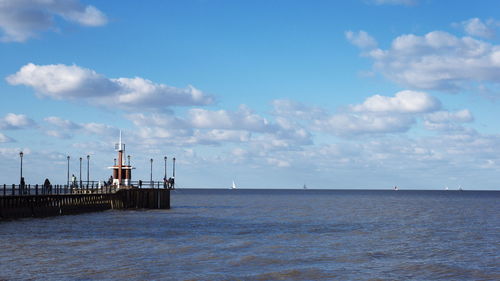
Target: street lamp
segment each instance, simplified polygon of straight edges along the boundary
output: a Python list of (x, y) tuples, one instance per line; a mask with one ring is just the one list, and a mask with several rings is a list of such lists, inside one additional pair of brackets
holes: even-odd
[(151, 165), (150, 172), (150, 182), (152, 185), (152, 170), (153, 162), (153, 158), (151, 158), (150, 161)]
[(19, 153), (20, 157), (20, 182), (22, 181), (23, 175), (23, 157), (24, 153), (22, 151)]
[(90, 155), (87, 155), (87, 187), (89, 184), (89, 163)]
[(164, 180), (168, 179), (167, 178), (167, 156), (165, 156), (164, 159), (165, 166), (164, 169)]
[(82, 157), (79, 158), (80, 164), (79, 169), (80, 167), (79, 172), (80, 172), (79, 176), (80, 182), (79, 180), (80, 185), (80, 189), (82, 186)]
[(173, 161), (173, 177), (175, 180), (175, 163), (176, 159), (174, 156)]
[[(19, 153), (20, 157), (20, 179), (19, 194), (23, 194), (24, 192), (24, 182), (22, 169), (23, 163), (23, 157), (24, 153), (22, 151)], [(13, 190), (13, 194), (14, 196), (14, 192)], [(13, 189), (14, 191), (14, 188)]]
[(173, 168), (172, 179), (170, 188), (176, 189), (175, 188), (175, 163), (176, 159), (177, 158), (173, 157)]
[(67, 184), (69, 187), (70, 178), (69, 174), (70, 162), (70, 156), (67, 156)]

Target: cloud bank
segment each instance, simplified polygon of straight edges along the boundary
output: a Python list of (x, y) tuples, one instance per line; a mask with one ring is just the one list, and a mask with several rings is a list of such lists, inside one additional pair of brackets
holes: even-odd
[(10, 85), (25, 85), (33, 88), (40, 97), (47, 97), (59, 100), (84, 100), (93, 105), (112, 108), (118, 108), (131, 111), (149, 109), (163, 110), (168, 107), (181, 106), (206, 105), (212, 103), (213, 99), (194, 87), (178, 88), (163, 84), (159, 84), (140, 77), (111, 79), (97, 73), (93, 70), (73, 65), (58, 64), (54, 65), (37, 65), (30, 63), (21, 68), (18, 72), (5, 78)]
[(23, 42), (31, 38), (36, 37), (39, 32), (55, 29), (54, 24), (54, 17), (58, 16), (68, 21), (76, 23), (83, 26), (101, 26), (107, 24), (107, 18), (102, 12), (93, 6), (89, 5), (83, 5), (77, 0), (2, 0), (0, 3), (0, 29), (4, 32), (0, 40), (6, 42)]
[(7, 115), (2, 118), (0, 118), (0, 129), (11, 130), (22, 129), (26, 129), (32, 127), (34, 127), (36, 124), (33, 120), (29, 118), (25, 115), (24, 114), (20, 114), (8, 113)]
[[(374, 48), (367, 50), (366, 46), (375, 44), (366, 44), (358, 43), (366, 41), (369, 35), (361, 31), (357, 33), (346, 33), (347, 39), (355, 45), (362, 48), (363, 54), (373, 60), (374, 69), (394, 81), (411, 89), (428, 90), (461, 91), (476, 88), (480, 85), (484, 87), (498, 87), (500, 83), (500, 46), (467, 36), (463, 37), (458, 37), (444, 31), (434, 31), (421, 36), (410, 34), (398, 36), (393, 40), (389, 49)], [(476, 27), (474, 33), (485, 33)]]

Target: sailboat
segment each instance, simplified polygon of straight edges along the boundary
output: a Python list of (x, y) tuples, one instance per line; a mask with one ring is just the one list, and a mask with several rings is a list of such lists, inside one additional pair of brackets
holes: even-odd
[(233, 179), (231, 189), (236, 189), (237, 188), (234, 181)]

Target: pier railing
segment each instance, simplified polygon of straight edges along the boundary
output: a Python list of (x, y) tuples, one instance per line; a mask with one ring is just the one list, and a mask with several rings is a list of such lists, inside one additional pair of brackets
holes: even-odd
[(100, 186), (102, 187), (87, 185), (89, 186), (54, 185), (50, 185), (28, 184), (23, 186), (13, 184), (11, 185), (4, 184), (0, 186), (0, 196), (9, 196), (32, 195), (53, 195), (86, 194), (107, 194), (116, 192), (117, 188), (114, 186)]
[[(40, 195), (58, 195), (81, 194), (106, 194), (115, 193), (119, 188), (115, 185), (102, 184), (96, 181), (90, 181), (88, 182), (76, 182), (75, 184), (65, 185), (52, 185), (34, 184), (18, 185), (14, 184), (8, 185), (6, 184), (0, 185), (0, 196)], [(168, 184), (162, 181), (131, 181), (128, 185), (134, 188), (143, 188), (160, 189), (169, 188)]]

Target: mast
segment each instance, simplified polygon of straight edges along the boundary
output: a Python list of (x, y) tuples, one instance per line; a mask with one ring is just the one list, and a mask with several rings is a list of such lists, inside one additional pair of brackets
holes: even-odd
[(123, 155), (123, 151), (122, 136), (122, 132), (121, 129), (119, 134), (118, 153), (118, 187), (120, 187), (122, 183), (122, 177)]

